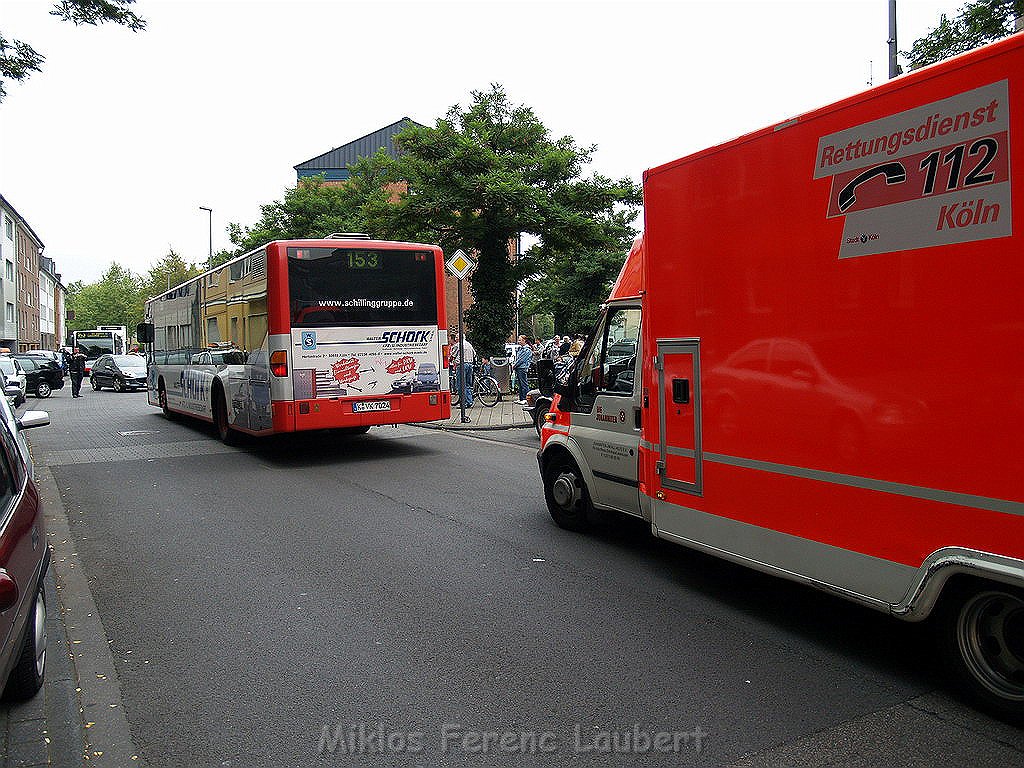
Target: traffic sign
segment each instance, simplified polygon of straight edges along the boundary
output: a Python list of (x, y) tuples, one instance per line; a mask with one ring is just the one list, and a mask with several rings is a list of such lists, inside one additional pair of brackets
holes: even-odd
[(462, 250), (458, 249), (448, 257), (445, 263), (446, 269), (454, 276), (461, 280), (466, 278), (474, 271), (477, 266), (476, 262)]

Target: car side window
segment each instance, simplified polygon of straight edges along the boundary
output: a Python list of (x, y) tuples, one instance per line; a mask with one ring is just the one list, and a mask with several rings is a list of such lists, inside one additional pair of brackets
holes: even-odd
[(24, 479), (25, 469), (20, 459), (21, 455), (19, 447), (13, 435), (7, 425), (0, 425), (0, 438), (7, 450), (0, 449), (0, 472), (3, 476), (1, 481), (3, 486), (0, 490), (0, 509), (6, 510), (11, 497), (16, 495)]
[(8, 461), (4, 451), (0, 450), (0, 524), (6, 524), (8, 515), (11, 512), (12, 502), (17, 495), (17, 490), (20, 485), (14, 475), (12, 475)]

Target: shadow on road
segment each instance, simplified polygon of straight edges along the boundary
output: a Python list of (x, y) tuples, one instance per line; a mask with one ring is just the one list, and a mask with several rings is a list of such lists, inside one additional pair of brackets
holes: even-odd
[(922, 691), (946, 687), (938, 665), (932, 634), (927, 623), (909, 623), (807, 586), (768, 575), (652, 536), (649, 523), (633, 518), (614, 518), (588, 536), (610, 549), (609, 557), (634, 557), (678, 586), (680, 596), (691, 592), (726, 605), (760, 625), (780, 643), (785, 643), (785, 635), (797, 635), (823, 651), (834, 653)]

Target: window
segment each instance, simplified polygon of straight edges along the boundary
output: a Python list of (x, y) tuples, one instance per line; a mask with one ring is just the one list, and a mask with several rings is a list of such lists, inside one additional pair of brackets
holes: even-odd
[(6, 313), (5, 317), (7, 322), (15, 322), (15, 307), (13, 303), (7, 301), (6, 306)]
[(373, 249), (288, 248), (288, 280), (292, 325), (304, 327), (355, 325), (426, 325), (436, 323), (437, 304), (433, 254), (429, 252)]
[(7, 259), (6, 264), (6, 280), (13, 282), (15, 279), (14, 263)]
[(635, 389), (636, 350), (638, 346), (641, 314), (639, 307), (614, 309), (603, 319), (588, 348), (584, 350), (580, 358), (582, 362), (578, 370), (574, 411), (588, 413), (592, 410), (597, 395), (632, 396)]
[(6, 231), (6, 235), (9, 240), (14, 240), (13, 222), (10, 217), (5, 217)]

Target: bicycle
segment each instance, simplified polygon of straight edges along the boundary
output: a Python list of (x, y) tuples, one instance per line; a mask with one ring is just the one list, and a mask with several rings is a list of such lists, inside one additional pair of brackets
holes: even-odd
[[(503, 398), (497, 380), (492, 376), (480, 373), (482, 366), (475, 363), (473, 367), (474, 374), (472, 388), (474, 399), (478, 399), (487, 407), (494, 407)], [(458, 406), (461, 400), (461, 389), (459, 385), (459, 371), (450, 372), (450, 394), (452, 406)]]

